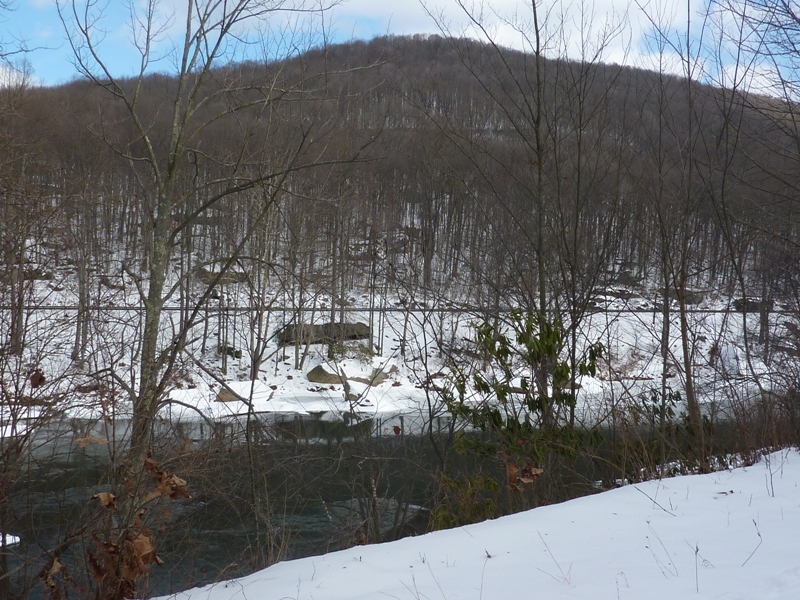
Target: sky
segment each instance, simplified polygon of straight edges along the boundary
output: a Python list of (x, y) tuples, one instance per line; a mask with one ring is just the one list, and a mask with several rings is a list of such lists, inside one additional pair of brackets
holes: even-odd
[[(274, 34), (292, 29), (304, 18), (303, 26), (314, 31), (317, 43), (324, 34), (330, 41), (339, 42), (388, 34), (402, 35), (447, 32), (480, 37), (474, 26), (470, 27), (466, 14), (456, 0), (426, 0), (425, 4), (417, 0), (344, 0), (326, 12), (324, 18), (274, 13), (268, 20), (250, 21), (248, 33), (252, 41), (256, 30)], [(559, 29), (559, 35), (553, 37), (550, 52), (566, 54), (574, 58), (591, 55), (604, 31), (612, 34), (602, 55), (602, 61), (651, 67), (652, 25), (634, 0), (598, 0), (590, 3), (548, 1), (541, 10), (548, 13), (542, 20)], [(38, 85), (56, 85), (67, 82), (79, 76), (74, 64), (74, 53), (68, 42), (56, 0), (10, 0), (10, 8), (0, 11), (0, 34), (6, 53), (24, 46), (28, 52), (12, 55), (13, 60), (26, 59)], [(146, 0), (90, 0), (89, 8), (95, 16), (102, 12), (94, 30), (102, 33), (103, 40), (100, 49), (113, 75), (131, 75), (138, 69), (139, 63), (131, 33), (131, 6), (139, 16)], [(468, 4), (473, 14), (482, 16), (492, 37), (506, 46), (526, 48), (523, 32), (531, 21), (530, 3), (513, 0), (493, 0), (485, 5)], [(157, 60), (150, 69), (170, 71), (170, 56), (165, 49), (179, 32), (184, 4), (179, 0), (158, 1), (157, 19), (164, 29), (155, 47)], [(686, 0), (666, 0), (656, 6), (652, 0), (646, 6), (651, 15), (673, 27), (685, 20)], [(69, 21), (72, 8), (71, 0), (60, 0)], [(295, 37), (293, 48), (302, 47), (304, 41)], [(85, 0), (77, 0), (78, 11), (85, 9)], [(258, 45), (251, 45), (248, 52), (258, 55)], [(327, 0), (300, 0), (317, 4)]]
[[(772, 66), (751, 63), (745, 73), (735, 69), (735, 57), (744, 45), (734, 38), (739, 30), (729, 14), (718, 11), (725, 3), (706, 0), (537, 0), (546, 55), (621, 64), (685, 75), (687, 64), (680, 59), (686, 48), (686, 31), (691, 32), (692, 78), (729, 87), (734, 82), (767, 93)], [(326, 40), (335, 43), (389, 34), (400, 35), (445, 33), (485, 39), (487, 35), (503, 46), (531, 50), (532, 0), (331, 0), (252, 0), (252, 5), (315, 8), (327, 6), (321, 17), (319, 12), (270, 11), (266, 18), (248, 19), (235, 33), (248, 43), (228, 50), (228, 59), (282, 57)], [(73, 7), (79, 14), (88, 8), (101, 57), (113, 76), (131, 76), (138, 72), (141, 60), (134, 43), (132, 17), (141, 19), (148, 0), (0, 0), (0, 49), (9, 61), (26, 64), (35, 84), (49, 86), (66, 83), (80, 76), (66, 31), (74, 28)], [(155, 7), (155, 22), (159, 29), (151, 48), (149, 71), (174, 72), (174, 50), (185, 19), (186, 0), (149, 0)], [(0, 65), (0, 84), (16, 78)], [(705, 54), (698, 52), (700, 35), (705, 36)], [(470, 20), (470, 15), (479, 20), (483, 31)], [(201, 5), (218, 0), (194, 0)], [(667, 39), (657, 32), (667, 32)]]

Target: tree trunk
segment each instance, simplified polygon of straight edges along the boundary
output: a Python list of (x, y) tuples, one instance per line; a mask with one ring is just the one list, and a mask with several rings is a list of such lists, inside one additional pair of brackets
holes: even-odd
[(707, 466), (702, 416), (695, 392), (694, 384), (692, 358), (690, 347), (690, 334), (686, 298), (686, 288), (685, 279), (682, 274), (680, 285), (678, 287), (679, 311), (684, 371), (686, 399), (692, 438), (692, 447), (701, 468), (705, 473)]
[(12, 266), (11, 271), (11, 302), (10, 343), (9, 351), (11, 355), (21, 355), (24, 347), (24, 278), (21, 267), (17, 264)]
[(163, 291), (169, 260), (169, 251), (166, 244), (167, 236), (167, 219), (160, 213), (154, 231), (153, 251), (150, 262), (150, 275), (149, 288), (145, 305), (145, 322), (143, 332), (140, 362), (141, 373), (139, 389), (134, 400), (129, 460), (132, 472), (138, 475), (142, 472), (146, 455), (149, 449), (153, 424), (160, 400), (160, 365), (158, 359), (158, 345), (163, 305)]
[(85, 256), (81, 256), (77, 267), (78, 281), (78, 310), (76, 322), (76, 334), (71, 359), (79, 362), (84, 360), (88, 341), (88, 329), (90, 317), (89, 296), (89, 283)]

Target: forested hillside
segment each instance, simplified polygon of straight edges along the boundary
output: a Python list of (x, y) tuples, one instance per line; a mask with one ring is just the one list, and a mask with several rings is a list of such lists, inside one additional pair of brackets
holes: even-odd
[[(795, 286), (797, 151), (790, 109), (773, 100), (684, 81), (677, 77), (615, 66), (542, 60), (541, 108), (536, 108), (532, 57), (464, 40), (430, 37), (376, 39), (311, 51), (289, 61), (269, 65), (245, 64), (216, 69), (201, 91), (209, 97), (188, 119), (185, 152), (175, 163), (177, 195), (188, 198), (170, 214), (170, 245), (176, 271), (194, 277), (240, 253), (240, 268), (252, 275), (267, 265), (264, 275), (339, 294), (364, 285), (375, 272), (416, 293), (440, 294), (476, 306), (539, 306), (541, 286), (546, 308), (581, 312), (601, 287), (635, 280), (655, 292), (667, 282), (673, 293), (695, 290), (791, 300)], [(67, 262), (113, 278), (145, 272), (153, 241), (153, 181), (131, 158), (146, 150), (122, 103), (85, 81), (56, 88), (4, 89), (4, 265), (26, 260), (47, 271)], [(141, 85), (138, 111), (158, 155), (167, 152), (175, 79), (154, 75), (121, 85)], [(274, 211), (257, 222), (264, 193), (274, 194)], [(224, 191), (227, 198), (203, 209)], [(268, 173), (261, 189), (252, 182)]]
[[(217, 69), (201, 91), (210, 98), (187, 121), (186, 149), (173, 167), (182, 202), (169, 217), (170, 247), (176, 271), (193, 277), (239, 253), (241, 270), (276, 278), (341, 295), (368, 283), (371, 272), (391, 279), (394, 285), (483, 307), (523, 305), (581, 312), (602, 286), (635, 280), (655, 292), (667, 282), (673, 293), (695, 290), (791, 300), (796, 282), (792, 267), (796, 243), (796, 149), (790, 110), (776, 101), (687, 82), (676, 77), (616, 66), (543, 60), (540, 110), (533, 104), (535, 65), (529, 56), (468, 41), (430, 37), (376, 39), (312, 51), (290, 61), (270, 65), (244, 64)], [(145, 272), (153, 242), (153, 181), (131, 158), (146, 150), (121, 102), (83, 81), (53, 89), (5, 89), (4, 123), (4, 265), (27, 260), (48, 271), (65, 262), (88, 265), (92, 273), (114, 277)], [(139, 112), (157, 154), (166, 153), (176, 80), (155, 74), (141, 81)], [(276, 196), (268, 218), (258, 212), (266, 192)], [(268, 173), (260, 189), (252, 182)], [(222, 192), (229, 195), (204, 210)]]

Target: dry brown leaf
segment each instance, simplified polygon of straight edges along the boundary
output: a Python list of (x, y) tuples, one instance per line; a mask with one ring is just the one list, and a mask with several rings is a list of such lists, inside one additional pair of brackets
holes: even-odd
[(100, 445), (106, 445), (110, 442), (108, 440), (91, 435), (83, 438), (79, 438), (76, 440), (79, 448), (84, 448), (93, 443), (96, 443)]
[(158, 557), (152, 544), (152, 537), (148, 528), (144, 528), (134, 539), (132, 544), (133, 552), (143, 569), (150, 563), (154, 562), (161, 566), (164, 562)]
[(146, 534), (145, 532), (140, 532), (133, 541), (133, 545), (136, 555), (144, 562), (151, 562), (151, 561), (155, 555), (155, 551), (152, 545), (151, 536)]
[(516, 484), (520, 470), (519, 466), (515, 463), (509, 463), (506, 465), (508, 484), (513, 487)]
[(107, 492), (101, 492), (93, 495), (91, 499), (95, 499), (99, 500), (102, 506), (114, 510), (116, 509), (115, 498), (114, 494)]
[(49, 571), (50, 576), (51, 575), (55, 575), (60, 572), (63, 567), (59, 561), (58, 558), (55, 558), (52, 566)]
[(522, 469), (519, 477), (519, 481), (523, 483), (531, 483), (539, 476), (544, 472), (543, 469), (537, 468), (528, 463)]
[(45, 587), (52, 589), (56, 587), (53, 577), (61, 571), (63, 567), (57, 558), (55, 558), (52, 565), (47, 574), (45, 580)]
[(170, 497), (173, 501), (183, 497), (184, 498), (190, 499), (191, 497), (186, 489), (187, 481), (177, 476), (171, 476), (169, 482), (169, 486), (171, 489)]
[(162, 495), (167, 496), (172, 500), (176, 500), (180, 498), (192, 498), (186, 490), (187, 481), (179, 477), (160, 472), (158, 490)]

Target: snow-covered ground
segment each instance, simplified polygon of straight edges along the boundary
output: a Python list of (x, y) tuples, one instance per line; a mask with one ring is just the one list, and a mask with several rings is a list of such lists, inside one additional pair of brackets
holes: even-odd
[[(342, 421), (345, 414), (356, 415), (358, 420), (374, 419), (377, 434), (384, 434), (399, 426), (405, 434), (419, 433), (430, 419), (445, 418), (446, 412), (436, 389), (448, 383), (452, 367), (450, 359), (485, 369), (470, 346), (478, 316), (461, 315), (440, 324), (423, 311), (412, 311), (407, 323), (403, 313), (388, 314), (382, 344), (383, 354), (331, 362), (326, 356), (326, 346), (312, 346), (301, 369), (294, 368), (295, 347), (269, 349), (273, 357), (262, 365), (259, 381), (246, 381), (249, 366), (245, 353), (241, 359), (229, 360), (229, 375), (216, 381), (195, 375), (191, 388), (173, 390), (171, 398), (180, 402), (165, 409), (164, 417), (186, 421), (196, 420), (200, 415), (211, 420), (231, 419), (249, 412), (267, 420), (289, 415), (320, 415), (324, 421)], [(579, 346), (602, 343), (605, 349), (597, 377), (580, 377), (576, 411), (578, 422), (590, 426), (606, 423), (613, 411), (646, 409), (654, 390), (660, 391), (663, 364), (659, 339), (662, 331), (661, 312), (635, 312), (618, 307), (587, 316), (580, 329)], [(753, 353), (747, 362), (743, 342), (744, 314), (723, 312), (720, 303), (689, 314), (693, 342), (690, 347), (695, 389), (705, 413), (720, 419), (731, 418), (730, 407), (737, 402), (742, 405), (759, 396), (761, 390), (786, 389), (795, 376), (797, 361), (790, 355), (774, 355), (770, 366)], [(683, 396), (685, 381), (680, 332), (677, 322), (671, 325), (666, 385)], [(343, 384), (316, 385), (307, 379), (308, 372), (320, 366), (330, 373), (347, 373), (350, 398)], [(222, 385), (242, 400), (218, 402)], [(751, 338), (756, 338), (756, 316), (750, 315), (747, 323)], [(368, 385), (372, 374), (381, 371), (388, 377), (375, 385)], [(351, 321), (367, 322), (368, 313), (350, 312)], [(400, 355), (399, 346), (405, 332), (406, 354)], [(246, 339), (239, 339), (236, 346), (246, 348)], [(776, 331), (783, 325), (774, 317)], [(676, 414), (683, 408), (678, 402)]]
[[(267, 344), (257, 381), (250, 383), (250, 352), (255, 339), (248, 311), (233, 311), (224, 319), (219, 311), (210, 311), (207, 343), (194, 339), (177, 370), (169, 393), (174, 403), (166, 403), (161, 416), (167, 423), (189, 422), (194, 429), (211, 432), (201, 424), (210, 421), (238, 421), (255, 416), (264, 423), (281, 423), (296, 417), (351, 424), (371, 418), (375, 435), (416, 434), (433, 418), (435, 428), (448, 418), (436, 390), (447, 383), (452, 359), (484, 369), (474, 351), (474, 328), (481, 315), (462, 312), (444, 306), (407, 308), (397, 297), (381, 301), (393, 309), (382, 317), (372, 313), (375, 336), (370, 344), (364, 340), (351, 344), (344, 356), (331, 361), (324, 345), (315, 345), (304, 357), (305, 347), (279, 346), (274, 336)], [(128, 395), (112, 390), (113, 402), (108, 399), (111, 379), (98, 381), (94, 374), (114, 371), (117, 377), (135, 388), (138, 377), (137, 351), (142, 314), (124, 307), (137, 305), (131, 290), (104, 290), (92, 336), (90, 358), (84, 365), (70, 361), (73, 310), (31, 310), (31, 329), (35, 332), (19, 365), (9, 365), (2, 379), (17, 382), (22, 393), (53, 408), (44, 416), (51, 421), (54, 411), (97, 427), (98, 437), (112, 414), (118, 430), (124, 433), (131, 410)], [(641, 297), (629, 301), (609, 298), (582, 322), (578, 338), (579, 347), (600, 342), (606, 347), (597, 378), (582, 377), (577, 395), (576, 420), (587, 427), (604, 423), (622, 411), (645, 413), (652, 408), (653, 390), (660, 391), (663, 365), (660, 340), (663, 328), (661, 312)], [(690, 348), (695, 388), (704, 411), (716, 419), (730, 418), (730, 406), (745, 406), (765, 390), (786, 390), (798, 379), (798, 362), (793, 354), (777, 350), (765, 362), (754, 342), (758, 335), (758, 316), (728, 311), (730, 299), (715, 297), (706, 300), (689, 314)], [(667, 384), (673, 392), (682, 393), (685, 385), (683, 352), (677, 315), (673, 309), (667, 364)], [(0, 427), (21, 429), (36, 424), (19, 407), (0, 406)], [(320, 366), (331, 373), (346, 372), (349, 388), (337, 382), (321, 385), (307, 380), (308, 371)], [(296, 315), (276, 309), (262, 326), (262, 335), (271, 336)], [(345, 317), (348, 322), (369, 322), (371, 312), (355, 298)], [(774, 341), (786, 337), (788, 315), (774, 313), (770, 322)], [(48, 385), (34, 391), (25, 381), (34, 366), (46, 374)], [(229, 307), (246, 305), (246, 291), (230, 284), (227, 288)], [(75, 302), (67, 291), (45, 295), (40, 289), (43, 304)], [(225, 373), (217, 347), (224, 329), (223, 346), (233, 348), (237, 355), (228, 357)], [(178, 313), (165, 314), (164, 343), (168, 345)], [(381, 384), (368, 385), (378, 370), (388, 376)], [(234, 393), (234, 400), (218, 401), (224, 386)], [(751, 345), (748, 361), (744, 342), (745, 317)], [(330, 317), (320, 309), (312, 314), (318, 324)], [(192, 438), (202, 439), (205, 435), (194, 431)]]
[(633, 485), (483, 523), (372, 546), (362, 546), (335, 553), (280, 563), (250, 576), (180, 593), (169, 597), (182, 600), (341, 600), (376, 599), (421, 600), (561, 598), (660, 600), (687, 598), (794, 600), (800, 596), (800, 561), (797, 549), (800, 538), (800, 452), (787, 450), (770, 454), (755, 465), (706, 475), (685, 476)]
[[(467, 312), (458, 301), (425, 294), (415, 298), (404, 287), (384, 293), (354, 288), (337, 300), (323, 289), (286, 290), (277, 279), (269, 290), (257, 293), (242, 283), (222, 284), (204, 309), (167, 390), (176, 403), (166, 403), (162, 418), (186, 421), (225, 420), (256, 412), (267, 420), (290, 414), (342, 421), (344, 415), (375, 419), (376, 430), (414, 432), (415, 424), (443, 412), (433, 390), (445, 383), (452, 357), (475, 362), (472, 325), (480, 321), (480, 311)], [(54, 279), (30, 281), (25, 308), (27, 325), (24, 356), (2, 367), (3, 384), (40, 405), (45, 405), (66, 418), (100, 423), (112, 417), (123, 422), (131, 416), (130, 400), (121, 388), (136, 389), (143, 314), (137, 284), (129, 275), (100, 276), (91, 298), (92, 312), (85, 361), (71, 361), (77, 315), (77, 278), (74, 265), (62, 261), (53, 272)], [(724, 411), (726, 403), (745, 404), (766, 390), (785, 390), (798, 382), (799, 324), (779, 301), (769, 319), (773, 351), (766, 357), (756, 342), (759, 331), (758, 314), (745, 315), (732, 309), (737, 299), (714, 293), (703, 293), (688, 315), (689, 349), (697, 394), (707, 413)], [(662, 314), (654, 285), (600, 287), (593, 299), (594, 312), (586, 315), (579, 326), (578, 347), (601, 342), (606, 350), (598, 378), (582, 378), (575, 411), (578, 421), (589, 426), (605, 421), (613, 411), (648, 402), (654, 389), (660, 390), (663, 362), (661, 354)], [(301, 360), (305, 348), (279, 347), (274, 333), (298, 319), (319, 324), (330, 319), (331, 306), (338, 305), (349, 323), (372, 321), (374, 338), (354, 344), (367, 351), (359, 358), (331, 363), (323, 346), (316, 346)], [(669, 388), (681, 394), (685, 387), (685, 369), (676, 302), (672, 303), (667, 368)], [(266, 348), (250, 402), (216, 402), (223, 384), (237, 389), (236, 395), (250, 400), (250, 353), (257, 347)], [(37, 424), (17, 406), (0, 405), (0, 435)], [(350, 399), (342, 384), (316, 385), (307, 380), (308, 371), (320, 365), (335, 373), (343, 368), (350, 379)], [(161, 347), (169, 347), (179, 326), (178, 295), (167, 304), (162, 331)], [(41, 369), (49, 384), (34, 391), (26, 382), (32, 369)], [(353, 379), (369, 379), (376, 368), (391, 375), (385, 383), (370, 387)], [(190, 296), (197, 302), (206, 288), (196, 277)], [(253, 304), (271, 307), (261, 320), (250, 309)], [(231, 350), (224, 369), (218, 347)], [(386, 311), (369, 310), (370, 302)], [(173, 272), (168, 285), (178, 283)]]

